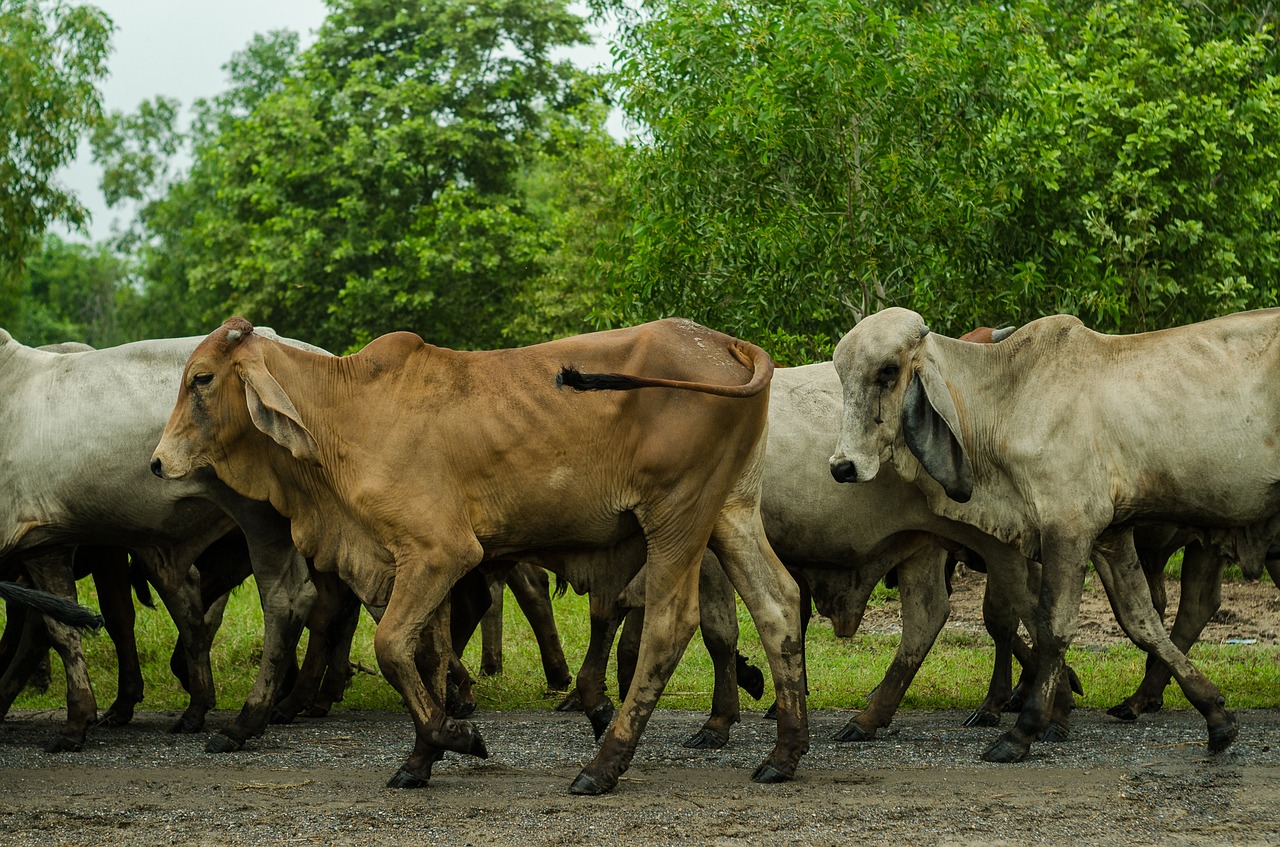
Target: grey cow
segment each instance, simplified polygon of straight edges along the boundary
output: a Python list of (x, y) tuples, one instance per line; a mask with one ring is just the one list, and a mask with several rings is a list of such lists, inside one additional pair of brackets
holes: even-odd
[(1238, 735), (1238, 724), (1216, 689), (1172, 643), (1160, 623), (1134, 547), (1133, 526), (1152, 522), (1195, 527), (1215, 545), (1236, 534), (1273, 538), (1280, 499), (1279, 397), (1276, 387), (1280, 356), (1280, 310), (1244, 313), (1175, 329), (1130, 336), (1108, 336), (1090, 331), (1076, 317), (1056, 316), (1031, 322), (999, 345), (980, 347), (930, 333), (919, 314), (895, 307), (865, 318), (838, 343), (835, 359), (845, 394), (840, 440), (830, 461), (834, 478), (851, 482), (875, 481), (885, 466), (916, 482), (935, 512), (998, 536), (1043, 564), (1036, 637), (1041, 659), (1036, 683), (1015, 727), (983, 753), (991, 762), (1020, 760), (1048, 728), (1056, 675), (1074, 633), (1086, 566), (1091, 557), (1123, 627), (1138, 644), (1169, 666), (1191, 703), (1206, 717), (1211, 751), (1226, 749)]

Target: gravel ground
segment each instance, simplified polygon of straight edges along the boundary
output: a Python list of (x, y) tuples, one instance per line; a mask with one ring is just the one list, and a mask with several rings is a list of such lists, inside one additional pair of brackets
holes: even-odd
[[(63, 720), (60, 712), (15, 712), (0, 727), (0, 845), (450, 844), (505, 845), (651, 844), (774, 845), (1142, 844), (1280, 844), (1280, 814), (1273, 797), (1280, 769), (1280, 711), (1244, 711), (1240, 740), (1225, 754), (1207, 755), (1203, 720), (1193, 711), (1164, 712), (1124, 725), (1095, 710), (1076, 710), (1068, 742), (1037, 745), (1026, 762), (1011, 766), (986, 765), (977, 756), (997, 731), (962, 728), (960, 711), (906, 712), (869, 745), (831, 742), (848, 713), (812, 712), (813, 746), (794, 782), (769, 787), (752, 784), (748, 775), (771, 748), (774, 725), (749, 712), (723, 751), (687, 751), (679, 743), (701, 726), (702, 714), (661, 709), (651, 721), (632, 767), (614, 793), (597, 799), (571, 796), (566, 788), (595, 748), (584, 717), (543, 711), (476, 715), (492, 755), (485, 762), (449, 754), (427, 788), (407, 791), (383, 787), (410, 749), (411, 726), (405, 714), (338, 711), (329, 717), (270, 729), (239, 753), (215, 756), (202, 752), (206, 736), (167, 736), (174, 714), (142, 711), (128, 728), (95, 731), (81, 753), (48, 755), (41, 748)], [(215, 713), (209, 724), (220, 727), (231, 715)]]

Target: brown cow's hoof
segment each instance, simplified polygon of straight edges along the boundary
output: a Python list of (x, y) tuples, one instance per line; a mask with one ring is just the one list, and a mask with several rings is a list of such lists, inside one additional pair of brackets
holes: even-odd
[(291, 724), (296, 720), (297, 712), (290, 710), (285, 710), (277, 707), (272, 710), (269, 720), (270, 724), (285, 725)]
[(1064, 742), (1069, 740), (1069, 729), (1065, 726), (1059, 723), (1050, 723), (1045, 732), (1042, 741), (1053, 743)]
[(187, 714), (185, 714), (168, 730), (170, 734), (192, 734), (202, 731), (204, 724), (204, 719), (203, 715), (197, 717)]
[(425, 776), (415, 774), (409, 771), (406, 767), (402, 767), (397, 772), (387, 783), (387, 788), (410, 789), (428, 786), (431, 773), (429, 766)]
[(83, 740), (74, 739), (59, 735), (54, 737), (45, 747), (45, 752), (50, 753), (79, 752), (83, 747)]
[(613, 703), (606, 701), (587, 713), (588, 718), (591, 723), (596, 740), (599, 741), (607, 729), (611, 721), (615, 711)]
[(1208, 745), (1211, 753), (1218, 753), (1224, 751), (1234, 743), (1239, 733), (1239, 722), (1233, 713), (1227, 712), (1227, 722), (1210, 727)]
[(555, 707), (555, 711), (560, 712), (580, 712), (585, 710), (583, 704), (576, 690), (568, 693), (560, 703)]
[(593, 776), (584, 769), (573, 782), (569, 789), (570, 793), (580, 795), (598, 796), (611, 791), (616, 785), (616, 780), (608, 784), (604, 781)]
[(1030, 746), (1006, 735), (994, 743), (982, 754), (981, 758), (986, 761), (996, 763), (1013, 763), (1023, 760), (1029, 752)]
[(868, 730), (863, 727), (854, 719), (849, 721), (835, 736), (835, 740), (841, 742), (867, 742), (875, 739), (875, 729)]
[(212, 735), (206, 744), (205, 749), (205, 753), (225, 753), (238, 751), (243, 747), (244, 741), (233, 738), (223, 733), (219, 732)]
[(963, 726), (968, 727), (998, 727), (1000, 724), (1000, 715), (999, 711), (993, 712), (983, 707), (979, 707), (963, 722)]
[(728, 731), (722, 732), (712, 728), (705, 727), (682, 743), (684, 747), (692, 749), (715, 750), (723, 748), (728, 741), (729, 735)]
[(752, 781), (764, 784), (773, 784), (788, 781), (793, 778), (794, 774), (785, 772), (774, 767), (770, 762), (766, 761), (755, 770), (752, 775)]

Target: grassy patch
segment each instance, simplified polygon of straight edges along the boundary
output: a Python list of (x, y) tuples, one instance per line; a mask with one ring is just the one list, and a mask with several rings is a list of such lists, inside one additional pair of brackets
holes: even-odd
[[(863, 634), (849, 640), (835, 638), (829, 626), (815, 622), (807, 645), (811, 708), (860, 709), (886, 669), (898, 644), (895, 636)], [(994, 652), (986, 638), (945, 629), (905, 697), (903, 708), (970, 708), (985, 696)], [(1280, 648), (1254, 645), (1201, 645), (1192, 652), (1198, 667), (1221, 688), (1231, 708), (1280, 708)], [(261, 655), (262, 615), (256, 592), (249, 584), (233, 594), (213, 651), (213, 667), (221, 708), (239, 708), (251, 688)], [(531, 631), (508, 593), (504, 637), (504, 674), (479, 681), (476, 691), (482, 709), (553, 708), (560, 696), (546, 693), (540, 658)], [(1100, 650), (1072, 648), (1068, 659), (1086, 687), (1081, 705), (1097, 708), (1111, 707), (1133, 691), (1143, 675), (1144, 654), (1127, 643)], [(139, 608), (137, 630), (146, 688), (145, 709), (183, 709), (188, 699), (168, 669), (176, 631), (166, 612)], [(357, 672), (342, 704), (350, 709), (401, 709), (400, 698), (376, 671), (372, 621), (363, 616), (350, 659), (371, 672)], [(670, 708), (709, 709), (712, 674), (708, 656), (696, 635), (668, 686), (660, 705)], [(581, 661), (589, 636), (587, 598), (569, 594), (554, 601), (561, 637), (572, 670)], [(99, 708), (105, 708), (114, 699), (116, 686), (114, 649), (109, 639), (103, 634), (84, 639)], [(66, 702), (61, 664), (54, 658), (53, 684), (46, 694), (22, 693), (15, 708), (61, 708)], [(741, 650), (756, 666), (766, 669), (763, 651), (748, 615), (740, 606)], [(1175, 684), (1166, 691), (1166, 707), (1190, 708)], [(468, 668), (479, 668), (479, 635), (463, 655)], [(81, 602), (96, 609), (97, 605), (90, 580), (81, 581)], [(610, 691), (616, 696), (615, 672), (610, 666)], [(758, 708), (772, 701), (772, 690), (767, 691)]]

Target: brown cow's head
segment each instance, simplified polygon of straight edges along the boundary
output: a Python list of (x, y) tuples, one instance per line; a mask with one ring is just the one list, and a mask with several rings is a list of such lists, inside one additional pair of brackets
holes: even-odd
[(928, 328), (919, 314), (902, 308), (890, 308), (865, 318), (839, 341), (833, 360), (844, 389), (844, 408), (839, 441), (830, 462), (833, 477), (840, 482), (865, 482), (876, 478), (881, 462), (890, 458), (899, 434), (925, 471), (942, 485), (949, 497), (962, 503), (970, 499), (973, 483), (971, 467), (958, 438), (959, 417), (950, 393), (931, 354)]
[(299, 459), (316, 461), (316, 444), (292, 402), (268, 369), (266, 358), (274, 342), (255, 333), (251, 323), (235, 316), (197, 345), (184, 369), (177, 402), (150, 464), (155, 475), (168, 479), (183, 479), (208, 466), (223, 476), (230, 464), (259, 461), (267, 442), (256, 435), (263, 432)]

